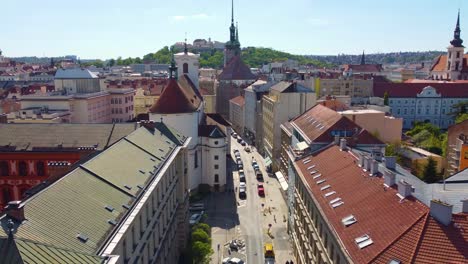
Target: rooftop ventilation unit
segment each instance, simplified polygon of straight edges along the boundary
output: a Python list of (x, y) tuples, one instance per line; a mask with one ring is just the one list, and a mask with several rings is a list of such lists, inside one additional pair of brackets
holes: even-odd
[(373, 244), (373, 242), (371, 238), (366, 234), (362, 236), (355, 239), (355, 243), (357, 244), (360, 249), (362, 249), (372, 244)]
[(109, 212), (113, 212), (114, 208), (112, 206), (108, 205), (104, 207), (106, 208), (105, 209), (109, 211)]
[(352, 215), (350, 215), (342, 219), (342, 222), (345, 227), (349, 226), (357, 222), (356, 218)]
[(89, 239), (86, 235), (82, 234), (78, 234), (77, 237), (77, 239), (84, 243), (86, 243), (88, 240)]

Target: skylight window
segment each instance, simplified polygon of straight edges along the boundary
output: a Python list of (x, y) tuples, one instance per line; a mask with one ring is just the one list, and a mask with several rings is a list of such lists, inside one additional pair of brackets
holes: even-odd
[(316, 126), (316, 128), (320, 127), (321, 125), (319, 122)]
[(104, 207), (106, 208), (105, 209), (109, 211), (110, 212), (112, 212), (114, 209), (112, 206), (108, 205)]
[(110, 218), (107, 222), (112, 225), (115, 226), (117, 223), (115, 220), (111, 219)]
[(139, 172), (143, 174), (145, 174), (145, 171), (144, 171), (140, 169)]
[(323, 196), (328, 197), (336, 193), (335, 191), (332, 191), (327, 193)]
[(312, 126), (313, 125), (318, 121), (316, 120), (312, 122)]
[(308, 167), (307, 170), (309, 170), (315, 167), (317, 165), (312, 165)]
[(352, 215), (350, 215), (342, 219), (342, 222), (345, 227), (346, 225), (346, 227), (351, 225), (357, 222), (356, 218)]
[(339, 198), (336, 198), (330, 201), (330, 204), (333, 204), (338, 202), (341, 201), (341, 198), (337, 197)]
[(319, 185), (326, 181), (327, 180), (323, 179), (316, 182), (318, 185)]
[(314, 174), (318, 172), (315, 170), (314, 170), (310, 172), (310, 174)]
[(322, 191), (323, 191), (331, 187), (331, 185), (326, 185), (320, 188), (321, 190)]
[(372, 244), (373, 244), (373, 242), (371, 238), (366, 234), (362, 236), (355, 239), (355, 243), (357, 244), (360, 249), (362, 249)]
[(320, 174), (313, 176), (313, 179), (316, 179), (320, 177), (322, 175)]
[(340, 201), (336, 203), (331, 204), (333, 205), (330, 205), (334, 208), (338, 207), (344, 204), (344, 202), (342, 201)]
[(309, 162), (310, 162), (310, 158), (306, 158), (308, 159), (304, 159), (303, 162), (305, 164)]

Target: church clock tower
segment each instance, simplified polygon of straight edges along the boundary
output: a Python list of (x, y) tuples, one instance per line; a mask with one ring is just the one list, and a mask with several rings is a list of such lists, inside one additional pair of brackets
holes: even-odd
[(448, 53), (447, 54), (447, 62), (446, 66), (447, 78), (453, 81), (460, 79), (461, 70), (463, 66), (464, 46), (462, 45), (463, 41), (460, 37), (460, 12), (458, 12), (457, 23), (454, 32), (454, 38), (450, 42), (451, 45), (447, 48)]

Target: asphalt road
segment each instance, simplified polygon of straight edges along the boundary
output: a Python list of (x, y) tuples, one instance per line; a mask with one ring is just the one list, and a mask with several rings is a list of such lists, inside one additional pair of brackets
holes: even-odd
[[(262, 205), (265, 198), (259, 197), (257, 190), (257, 184), (258, 182), (256, 178), (255, 172), (252, 166), (252, 154), (248, 153), (244, 150), (245, 147), (241, 146), (235, 139), (231, 138), (232, 142), (232, 150), (237, 149), (240, 151), (244, 167), (243, 168), (246, 176), (247, 194), (246, 200), (239, 199), (238, 188), (236, 193), (238, 204), (238, 212), (240, 223), (241, 231), (244, 236), (246, 247), (246, 251), (247, 263), (264, 263), (263, 252), (263, 232), (261, 215)], [(234, 186), (239, 187), (239, 180), (238, 175), (235, 171), (234, 176)], [(232, 157), (236, 157), (232, 151)], [(264, 168), (260, 168), (264, 172)]]

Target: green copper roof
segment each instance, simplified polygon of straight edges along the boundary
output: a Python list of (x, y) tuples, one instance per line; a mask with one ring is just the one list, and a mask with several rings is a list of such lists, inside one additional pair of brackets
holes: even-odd
[(2, 264), (37, 263), (69, 263), (98, 264), (106, 262), (106, 258), (91, 255), (69, 250), (66, 250), (51, 246), (31, 241), (16, 239), (9, 240), (8, 238), (0, 238), (0, 252), (4, 250), (9, 253), (2, 255)]
[[(186, 139), (177, 132), (160, 123), (155, 123), (156, 129), (139, 128), (128, 136), (120, 140), (93, 158), (27, 200), (23, 202), (26, 221), (22, 222), (14, 233), (14, 241), (32, 241), (23, 245), (18, 242), (17, 247), (23, 260), (31, 259), (30, 263), (87, 263), (88, 259), (81, 261), (51, 261), (38, 259), (44, 256), (38, 252), (51, 252), (60, 249), (71, 258), (78, 257), (85, 259), (85, 255), (95, 255), (108, 240), (115, 230), (116, 226), (112, 225), (108, 220), (115, 220), (118, 225), (128, 211), (125, 207), (134, 205), (139, 193), (155, 177), (150, 173), (160, 168), (167, 158)], [(6, 252), (0, 252), (0, 256), (9, 255), (13, 258), (17, 257), (16, 247), (5, 247)], [(5, 216), (0, 219), (1, 226), (5, 227), (9, 218)], [(4, 230), (0, 227), (0, 239), (6, 239), (7, 235)], [(99, 263), (99, 258), (89, 257), (90, 263)], [(79, 234), (85, 239), (80, 241)], [(41, 246), (48, 245), (48, 249)]]

